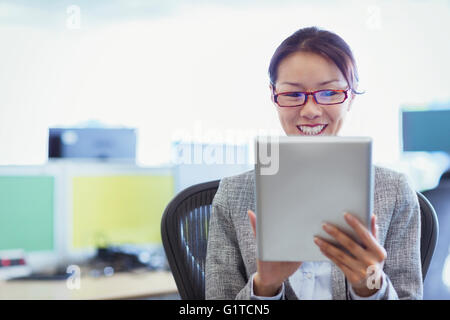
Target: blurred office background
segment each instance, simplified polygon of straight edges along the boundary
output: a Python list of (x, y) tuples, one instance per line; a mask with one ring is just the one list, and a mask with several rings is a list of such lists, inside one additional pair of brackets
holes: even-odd
[[(416, 191), (446, 188), (443, 173), (450, 168), (450, 70), (448, 34), (450, 27), (450, 2), (445, 0), (290, 1), (220, 0), (153, 1), (137, 0), (90, 1), (86, 0), (50, 1), (0, 1), (0, 250), (22, 249), (33, 269), (77, 261), (93, 255), (96, 248), (108, 245), (136, 245), (151, 249), (150, 257), (157, 257), (160, 246), (159, 221), (164, 207), (177, 192), (190, 185), (250, 170), (253, 162), (253, 137), (258, 134), (282, 134), (275, 109), (270, 100), (267, 70), (272, 53), (282, 40), (301, 27), (316, 25), (338, 33), (350, 44), (356, 58), (363, 95), (358, 96), (343, 128), (342, 135), (361, 135), (374, 137), (374, 163), (407, 173)], [(432, 196), (441, 223), (438, 247), (425, 284), (425, 299), (450, 299), (450, 265), (448, 227), (450, 194)], [(82, 145), (86, 141), (97, 141), (93, 149)]]

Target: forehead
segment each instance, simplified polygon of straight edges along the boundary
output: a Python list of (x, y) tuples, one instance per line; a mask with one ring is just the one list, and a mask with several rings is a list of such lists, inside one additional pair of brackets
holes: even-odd
[(346, 82), (345, 78), (337, 66), (330, 60), (318, 54), (307, 52), (295, 52), (283, 59), (278, 66), (277, 79), (277, 84), (281, 84), (283, 82), (293, 82), (300, 83), (306, 87), (313, 87), (322, 82), (336, 79), (345, 84)]

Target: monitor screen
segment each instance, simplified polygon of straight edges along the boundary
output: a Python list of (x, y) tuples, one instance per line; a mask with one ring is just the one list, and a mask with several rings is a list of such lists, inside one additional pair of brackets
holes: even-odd
[(0, 250), (17, 249), (22, 249), (26, 252), (43, 251), (52, 251), (54, 248), (54, 177), (50, 176), (21, 176), (17, 175), (5, 176), (0, 176)]
[(109, 159), (118, 159), (135, 161), (136, 155), (136, 133), (135, 129), (117, 128), (49, 128), (49, 145), (48, 154), (49, 158), (81, 158), (106, 160)]
[(105, 176), (91, 175), (73, 177), (72, 182), (72, 245), (73, 249), (94, 248), (107, 245), (132, 244), (161, 244), (160, 226), (161, 218), (165, 208), (174, 195), (174, 180), (172, 175), (159, 174), (120, 175), (122, 174)]
[(441, 110), (409, 111), (403, 110), (401, 117), (403, 147), (403, 151), (423, 151), (427, 152), (436, 151), (441, 151), (450, 152), (450, 109), (445, 109)]

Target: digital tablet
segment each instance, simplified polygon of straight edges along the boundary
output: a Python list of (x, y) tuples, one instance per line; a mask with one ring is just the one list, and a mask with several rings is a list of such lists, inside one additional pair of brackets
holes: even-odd
[(352, 213), (369, 228), (373, 205), (372, 139), (368, 137), (308, 136), (260, 136), (255, 139), (255, 191), (257, 226), (257, 255), (260, 260), (271, 261), (328, 261), (313, 241), (314, 236), (319, 236), (338, 245), (321, 227), (325, 221), (337, 226), (357, 242), (358, 238), (353, 230), (344, 219), (344, 212)]

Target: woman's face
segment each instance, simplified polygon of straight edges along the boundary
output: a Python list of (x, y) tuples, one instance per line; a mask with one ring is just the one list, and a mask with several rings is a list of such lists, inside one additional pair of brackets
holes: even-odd
[[(294, 91), (313, 91), (327, 89), (341, 90), (348, 89), (348, 84), (338, 67), (331, 61), (315, 53), (303, 52), (296, 52), (288, 56), (281, 61), (278, 67), (278, 71), (277, 80), (275, 86), (275, 93)], [(335, 105), (320, 105), (316, 104), (312, 96), (308, 96), (306, 105), (295, 107), (280, 107), (276, 104), (279, 117), (282, 127), (287, 135), (337, 135), (341, 128), (347, 113), (350, 109), (354, 96), (352, 92), (348, 90), (348, 97), (343, 103)], [(321, 128), (321, 124), (326, 126), (318, 133), (306, 127), (317, 126), (317, 130)], [(272, 85), (269, 86), (272, 93), (272, 100), (275, 104), (273, 94)]]

